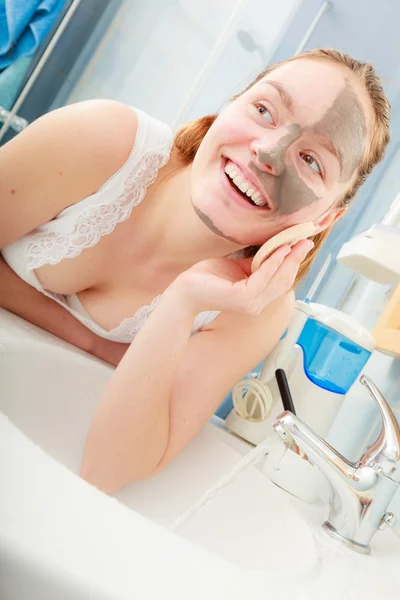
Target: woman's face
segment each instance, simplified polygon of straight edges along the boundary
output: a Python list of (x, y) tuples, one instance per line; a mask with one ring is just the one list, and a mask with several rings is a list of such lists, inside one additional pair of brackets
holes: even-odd
[(207, 226), (221, 237), (244, 246), (262, 244), (273, 235), (290, 226), (312, 220), (323, 229), (339, 214), (335, 204), (349, 186), (368, 142), (368, 128), (372, 110), (366, 93), (352, 81), (347, 71), (329, 62), (300, 58), (273, 71), (227, 107), (218, 117), (206, 135), (196, 155), (191, 172), (191, 197), (195, 211)]

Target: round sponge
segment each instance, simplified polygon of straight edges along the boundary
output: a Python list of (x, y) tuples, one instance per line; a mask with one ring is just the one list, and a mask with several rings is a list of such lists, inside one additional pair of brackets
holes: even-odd
[(307, 222), (305, 223), (299, 224), (286, 229), (274, 236), (265, 243), (263, 245), (258, 251), (254, 257), (252, 262), (251, 269), (252, 272), (256, 271), (265, 260), (269, 258), (274, 251), (281, 246), (286, 244), (293, 245), (302, 239), (305, 239), (314, 234), (316, 228), (312, 222)]

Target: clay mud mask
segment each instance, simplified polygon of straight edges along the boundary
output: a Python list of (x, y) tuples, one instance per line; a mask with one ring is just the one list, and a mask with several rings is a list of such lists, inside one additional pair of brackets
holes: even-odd
[(258, 155), (258, 160), (263, 164), (269, 164), (274, 170), (274, 174), (262, 172), (252, 161), (248, 166), (255, 174), (261, 183), (263, 190), (270, 200), (274, 211), (284, 215), (291, 215), (308, 206), (320, 199), (299, 175), (296, 167), (287, 161), (287, 152), (291, 145), (301, 138), (303, 132), (310, 132), (315, 136), (323, 137), (329, 140), (340, 164), (340, 174), (339, 181), (345, 181), (350, 179), (361, 159), (365, 148), (366, 138), (366, 128), (365, 117), (349, 82), (346, 80), (346, 84), (338, 94), (321, 119), (312, 125), (303, 128), (298, 124), (292, 124), (288, 126), (286, 132), (274, 147), (267, 151), (260, 149)]

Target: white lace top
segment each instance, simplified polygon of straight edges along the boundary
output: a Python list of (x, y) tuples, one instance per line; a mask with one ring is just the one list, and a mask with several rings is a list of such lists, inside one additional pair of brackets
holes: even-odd
[[(56, 264), (65, 259), (77, 257), (84, 249), (94, 246), (103, 235), (111, 234), (117, 224), (128, 218), (134, 208), (143, 200), (147, 188), (155, 179), (160, 168), (168, 162), (174, 136), (169, 127), (139, 110), (135, 109), (138, 119), (138, 127), (134, 146), (125, 164), (95, 193), (62, 211), (54, 218), (1, 250), (4, 259), (19, 277), (61, 305), (97, 335), (114, 341), (130, 343), (156, 306), (161, 296), (155, 297), (151, 303), (138, 309), (134, 315), (125, 319), (116, 327), (108, 331), (99, 326), (86, 311), (75, 294), (66, 296), (54, 293), (44, 288), (36, 276), (34, 270), (45, 264)], [(194, 322), (192, 333), (213, 320), (220, 313), (217, 311), (199, 313)]]

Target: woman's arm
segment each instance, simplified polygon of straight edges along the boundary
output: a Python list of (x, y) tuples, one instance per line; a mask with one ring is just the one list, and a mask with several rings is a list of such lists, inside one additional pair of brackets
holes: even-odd
[(133, 146), (137, 129), (137, 116), (131, 108), (118, 102), (107, 100), (92, 100), (66, 106), (46, 114), (29, 125), (26, 129), (0, 148), (0, 249), (52, 219), (64, 209), (88, 196), (98, 189), (124, 164)]
[(121, 344), (104, 339), (93, 333), (61, 306), (25, 282), (18, 276), (11, 269), (0, 256), (0, 307), (4, 308), (52, 334), (115, 366), (119, 363), (128, 348), (128, 344)]
[[(77, 203), (95, 191), (124, 164), (133, 146), (137, 128), (137, 116), (130, 107), (112, 100), (92, 100), (66, 106), (42, 116), (27, 127), (24, 131), (0, 148), (0, 248), (9, 244), (53, 218), (68, 206)], [(97, 336), (85, 327), (63, 308), (21, 280), (0, 257), (0, 305), (51, 333), (116, 366), (126, 350), (127, 345), (108, 341)]]
[[(293, 293), (288, 293), (305, 253), (301, 244), (291, 252), (292, 256), (284, 259), (284, 251), (278, 251), (253, 275), (246, 280), (254, 289), (248, 304), (244, 293), (231, 291), (230, 282), (245, 275), (232, 272), (241, 268), (232, 261), (209, 261), (212, 266), (205, 275), (201, 268), (193, 270), (183, 287), (179, 285), (179, 276), (163, 295), (157, 307), (140, 331), (109, 382), (98, 406), (89, 430), (81, 468), (81, 476), (108, 493), (113, 493), (131, 481), (148, 477), (166, 466), (184, 447), (207, 421), (232, 386), (272, 350), (287, 326), (293, 308)], [(221, 305), (237, 303), (236, 311), (223, 313), (213, 324), (190, 338), (191, 328), (199, 307), (193, 300), (194, 294), (206, 311), (214, 293)], [(272, 276), (266, 272), (275, 259), (274, 271), (279, 272), (279, 261), (286, 263), (281, 274), (281, 285), (272, 279), (269, 288), (269, 298), (259, 300), (259, 291), (269, 287), (265, 284)], [(243, 307), (247, 302), (250, 314), (241, 314), (239, 306), (241, 297)], [(227, 280), (213, 274), (218, 271), (221, 264)], [(186, 293), (187, 286), (198, 291)]]

